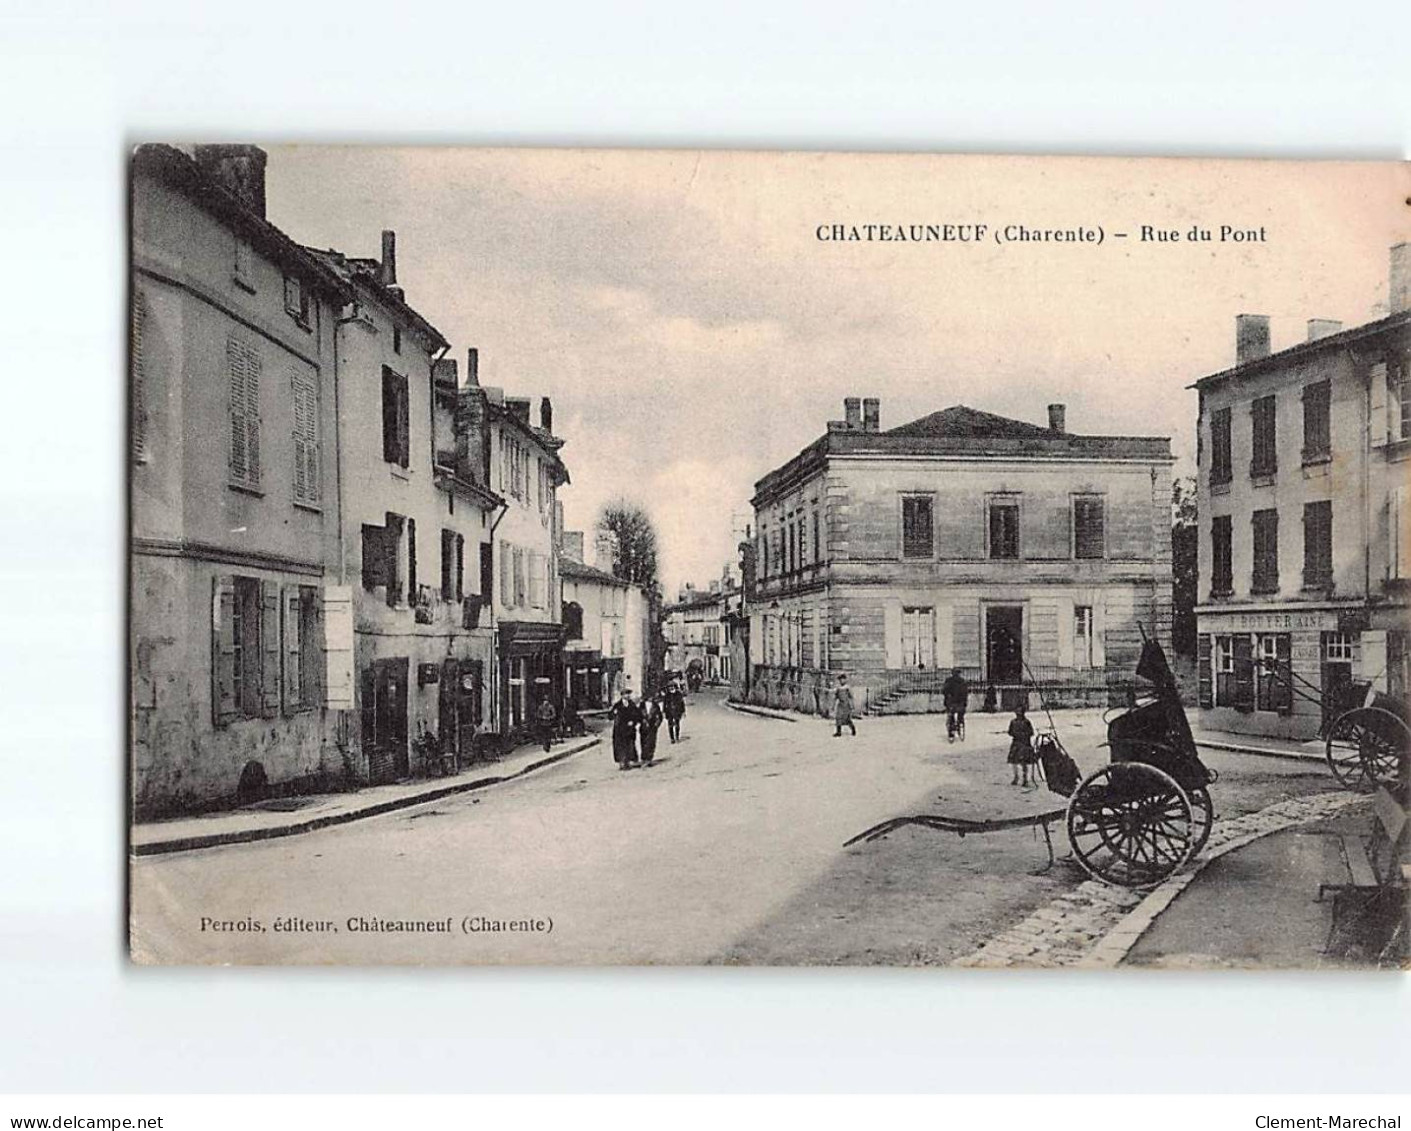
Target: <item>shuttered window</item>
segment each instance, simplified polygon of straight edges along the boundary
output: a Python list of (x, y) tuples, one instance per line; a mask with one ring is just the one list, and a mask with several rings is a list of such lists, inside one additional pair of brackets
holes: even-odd
[(145, 462), (147, 455), (147, 404), (146, 371), (147, 360), (144, 338), (146, 333), (148, 317), (148, 303), (143, 291), (135, 287), (132, 294), (131, 323), (131, 383), (130, 394), (132, 459), (136, 462)]
[(408, 385), (406, 377), (384, 366), (382, 377), (383, 459), (407, 469), (410, 463)]
[(1252, 447), (1251, 476), (1263, 476), (1273, 474), (1277, 469), (1276, 410), (1276, 398), (1271, 395), (1255, 399), (1251, 405), (1252, 428)]
[(527, 589), (525, 550), (516, 546), (513, 550), (514, 602), (517, 606), (523, 607), (527, 604), (528, 587)]
[(291, 374), (291, 384), (294, 413), (293, 440), (294, 465), (293, 474), (293, 497), (296, 502), (316, 506), (321, 500), (321, 467), (319, 425), (319, 399), (317, 383), (313, 372), (296, 367)]
[(1019, 504), (1017, 500), (1005, 499), (991, 499), (988, 508), (988, 556), (992, 559), (1017, 559), (1019, 555)]
[(1238, 710), (1248, 712), (1254, 708), (1254, 689), (1255, 685), (1252, 638), (1246, 633), (1230, 637), (1232, 657), (1232, 705)]
[(1279, 587), (1278, 524), (1278, 511), (1272, 508), (1253, 512), (1251, 523), (1253, 539), (1253, 569), (1251, 583), (1251, 592), (1261, 594), (1277, 592)]
[(1325, 380), (1306, 386), (1303, 391), (1303, 416), (1304, 424), (1303, 457), (1304, 461), (1318, 460), (1327, 457), (1331, 453), (1330, 434), (1330, 382)]
[(457, 536), (452, 530), (442, 529), (441, 534), (441, 596), (444, 601), (451, 601), (455, 596), (455, 549)]
[(1198, 702), (1200, 707), (1207, 708), (1214, 706), (1213, 667), (1213, 659), (1212, 638), (1210, 634), (1199, 634), (1197, 638)]
[(1389, 493), (1388, 502), (1388, 574), (1391, 579), (1400, 580), (1411, 576), (1411, 514), (1407, 513), (1408, 487), (1398, 485)]
[(416, 524), (414, 519), (408, 518), (406, 521), (407, 543), (408, 604), (419, 604), (419, 592)]
[(529, 601), (531, 607), (541, 609), (547, 606), (547, 561), (544, 555), (532, 551), (529, 555), (528, 567)]
[(1211, 418), (1211, 464), (1210, 481), (1212, 485), (1230, 484), (1232, 478), (1232, 450), (1231, 446), (1232, 424), (1232, 414), (1229, 406), (1214, 411)]
[(260, 411), (260, 380), (262, 367), (261, 356), (250, 344), (232, 335), (227, 342), (230, 430), (229, 473), (232, 484), (255, 490), (259, 490), (261, 478)]
[(909, 558), (929, 558), (933, 556), (933, 499), (928, 496), (909, 496), (902, 498), (903, 556)]
[(319, 592), (314, 586), (297, 585), (285, 587), (283, 608), (284, 672), (284, 713), (288, 715), (316, 708), (322, 699), (323, 668)]
[(1074, 498), (1073, 503), (1074, 554), (1076, 559), (1101, 559), (1105, 557), (1105, 500), (1099, 496)]
[(1211, 596), (1228, 595), (1233, 591), (1232, 548), (1232, 521), (1230, 516), (1217, 516), (1212, 519), (1211, 535), (1212, 555), (1212, 569)]
[(1332, 527), (1333, 517), (1331, 500), (1305, 504), (1303, 514), (1304, 553), (1303, 582), (1304, 588), (1324, 588), (1332, 581)]
[(1292, 709), (1291, 663), (1291, 636), (1287, 633), (1261, 634), (1257, 636), (1258, 664), (1256, 679), (1257, 687), (1256, 706), (1258, 710), (1285, 713)]
[(214, 579), (212, 615), (212, 702), (214, 723), (219, 726), (241, 717), (273, 717), (278, 711), (281, 697), (280, 600), (278, 584), (244, 576), (225, 576)]

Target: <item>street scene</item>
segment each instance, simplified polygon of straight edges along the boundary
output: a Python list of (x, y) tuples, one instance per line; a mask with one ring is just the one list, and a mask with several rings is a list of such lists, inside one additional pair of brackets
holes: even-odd
[[(130, 419), (130, 949), (138, 963), (1397, 968), (1406, 963), (1411, 573), (1411, 235), (1400, 216), (1349, 219), (1346, 201), (1406, 186), (1396, 165), (1282, 166), (785, 154), (413, 150), (144, 144), (132, 153)], [(1307, 278), (1296, 250), (1334, 227), (1346, 234), (1325, 281)], [(1182, 226), (1150, 240), (1134, 185), (1157, 185)], [(842, 223), (855, 214), (966, 215), (966, 222)], [(1206, 177), (1228, 188), (1214, 223)]]

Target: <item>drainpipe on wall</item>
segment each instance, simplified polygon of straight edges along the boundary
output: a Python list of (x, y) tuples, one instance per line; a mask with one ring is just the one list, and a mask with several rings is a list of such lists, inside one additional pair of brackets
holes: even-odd
[[(490, 627), (492, 635), (491, 696), (492, 717), (498, 716), (499, 708), (499, 654), (498, 627), (496, 623), (494, 604), (494, 571), (492, 571), (491, 584), (491, 592), (484, 595), (490, 615)], [(506, 502), (501, 502), (499, 511), (489, 527), (492, 562), (498, 561), (495, 551), (495, 533), (498, 526), (507, 513), (510, 505)], [(503, 724), (503, 719), (497, 719), (497, 723)]]

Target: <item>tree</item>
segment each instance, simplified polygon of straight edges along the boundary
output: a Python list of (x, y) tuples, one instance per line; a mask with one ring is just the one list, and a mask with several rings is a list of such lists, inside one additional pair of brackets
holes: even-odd
[(597, 520), (597, 532), (605, 536), (612, 549), (612, 573), (617, 577), (641, 586), (650, 593), (658, 588), (658, 540), (654, 524), (645, 509), (638, 504), (624, 498), (619, 498), (605, 505)]
[(1197, 487), (1194, 477), (1178, 477), (1173, 481), (1172, 504), (1172, 533), (1173, 607), (1172, 639), (1174, 651), (1179, 655), (1194, 656), (1196, 652), (1196, 622), (1195, 609), (1198, 593), (1198, 532)]

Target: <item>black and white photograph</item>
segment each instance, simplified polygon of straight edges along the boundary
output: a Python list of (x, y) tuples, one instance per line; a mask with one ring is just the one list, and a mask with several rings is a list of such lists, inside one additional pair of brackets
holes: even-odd
[(1396, 970), (1407, 965), (1411, 382), (1411, 177), (1402, 162), (967, 156), (826, 152), (255, 145), (231, 140), (136, 144), (129, 153), (128, 558), (129, 948), (138, 965), (816, 966)]

